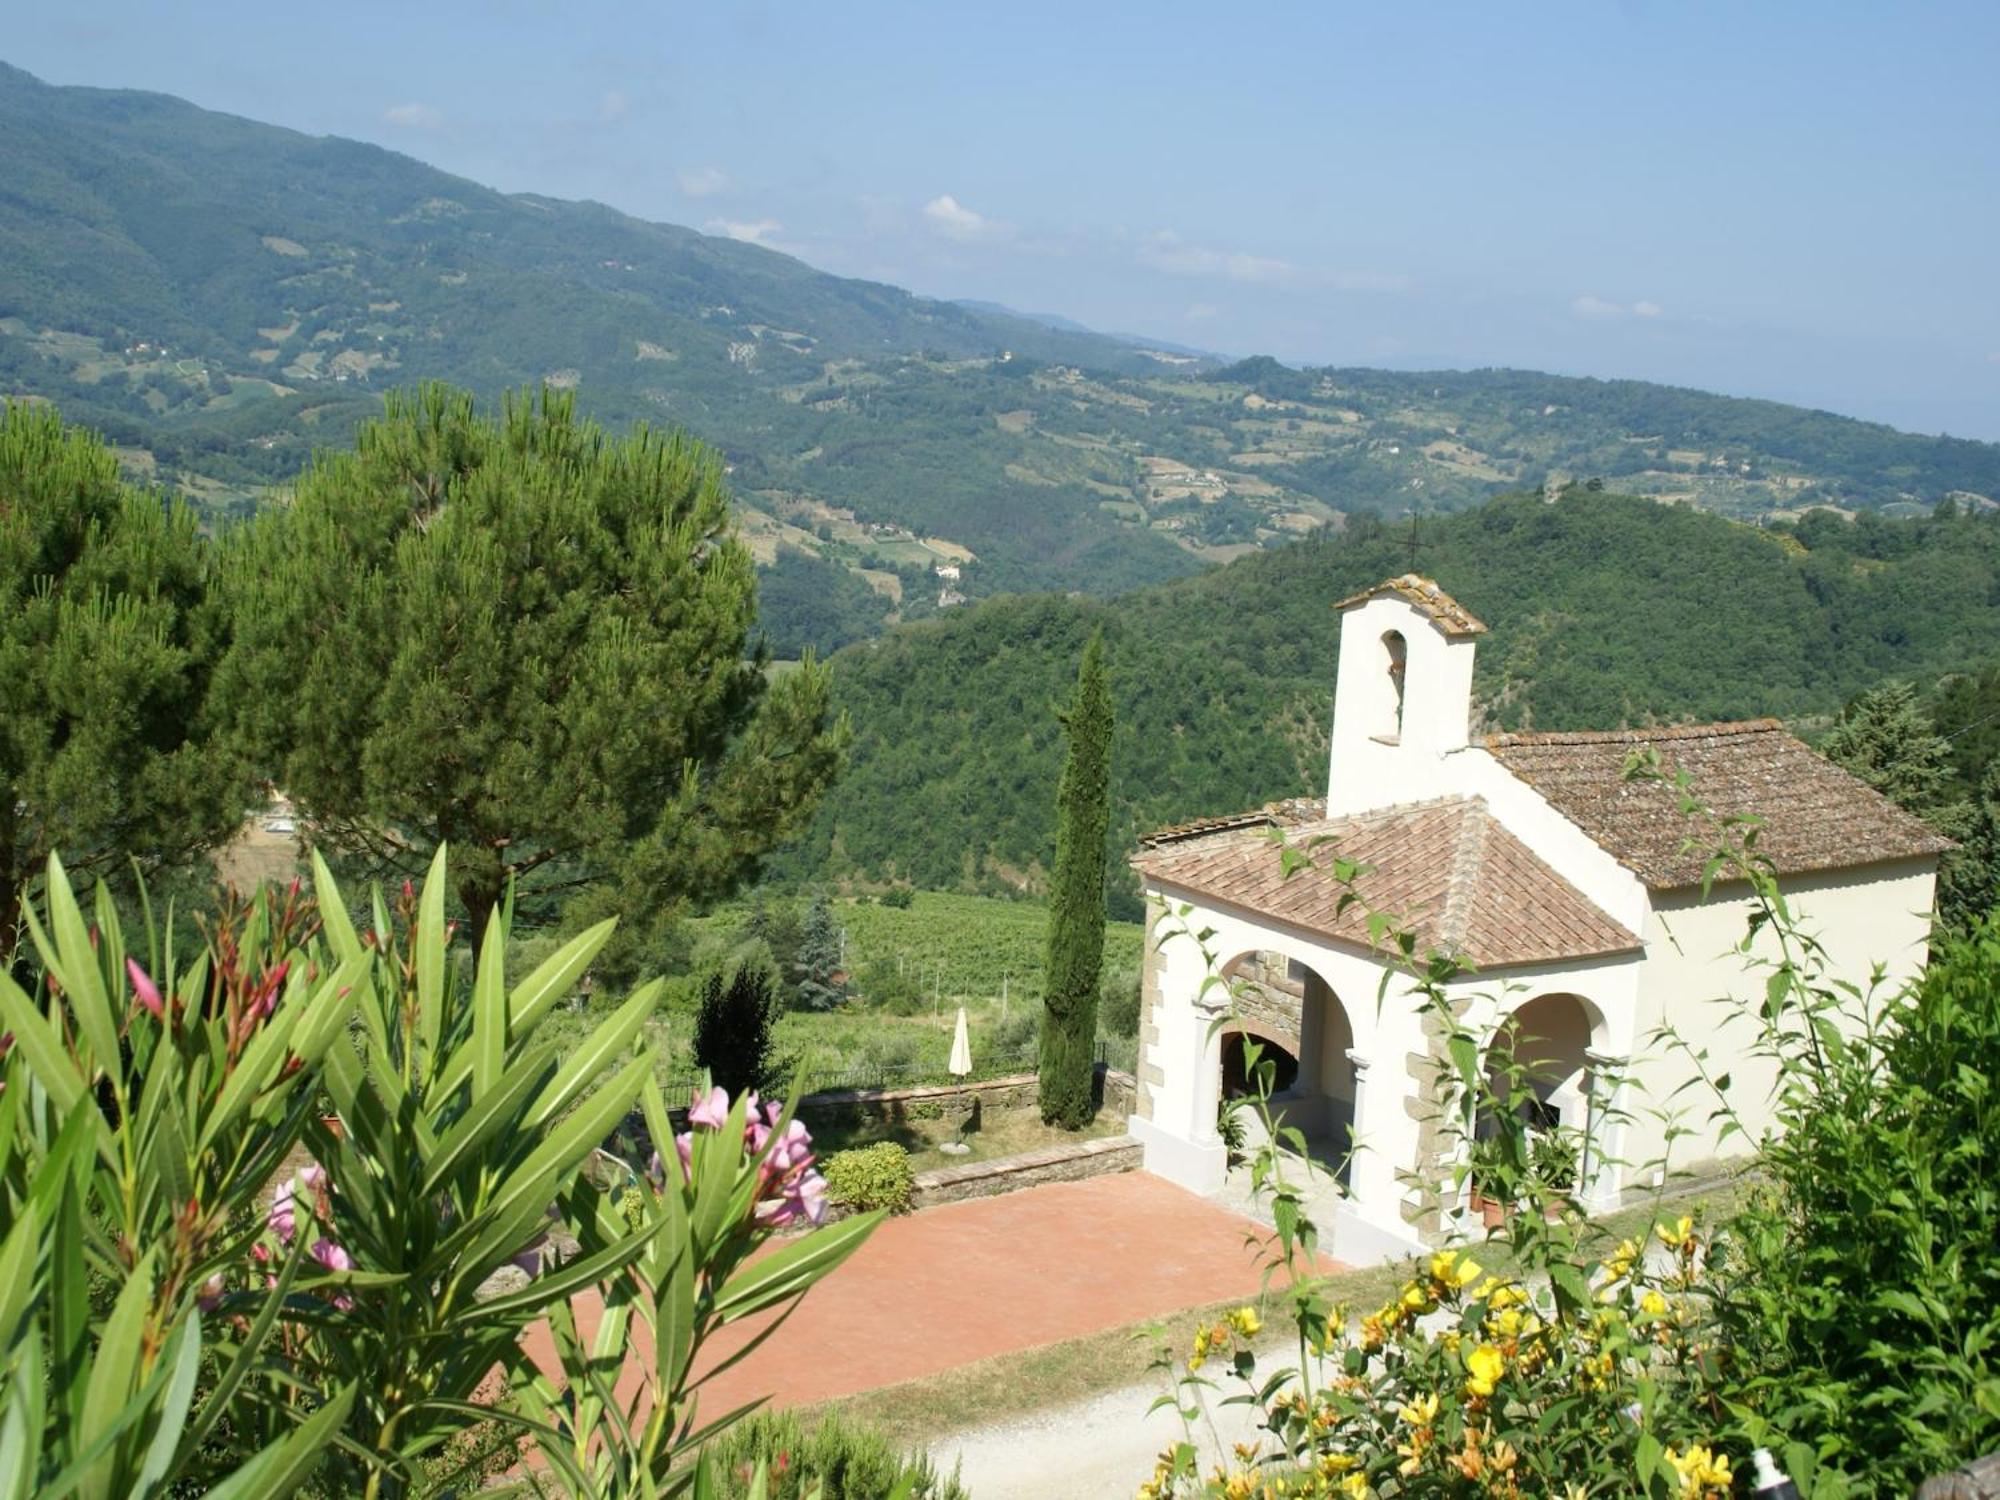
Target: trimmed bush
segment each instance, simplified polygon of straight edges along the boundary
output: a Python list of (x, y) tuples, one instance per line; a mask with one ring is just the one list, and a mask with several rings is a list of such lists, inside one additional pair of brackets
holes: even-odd
[(810, 1428), (794, 1413), (760, 1413), (741, 1423), (706, 1449), (720, 1478), (723, 1500), (743, 1500), (759, 1461), (768, 1465), (767, 1500), (799, 1500), (818, 1484), (822, 1500), (877, 1500), (892, 1493), (898, 1483), (911, 1482), (909, 1500), (971, 1500), (956, 1475), (941, 1476), (924, 1455), (902, 1455), (881, 1434), (830, 1413)]
[(867, 1147), (836, 1152), (821, 1164), (831, 1201), (857, 1212), (880, 1208), (899, 1213), (911, 1209), (915, 1174), (907, 1151), (896, 1142), (883, 1142)]

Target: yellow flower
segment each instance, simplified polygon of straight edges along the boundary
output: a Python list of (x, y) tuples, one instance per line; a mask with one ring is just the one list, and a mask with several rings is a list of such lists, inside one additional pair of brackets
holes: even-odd
[(1505, 1357), (1490, 1344), (1479, 1344), (1465, 1359), (1468, 1376), (1466, 1387), (1468, 1394), (1478, 1398), (1490, 1397), (1506, 1367)]
[(1414, 1427), (1429, 1426), (1435, 1419), (1439, 1409), (1439, 1397), (1434, 1393), (1428, 1393), (1402, 1405), (1399, 1410), (1399, 1416), (1406, 1423)]
[(1694, 1500), (1699, 1497), (1725, 1496), (1729, 1494), (1734, 1478), (1727, 1455), (1714, 1451), (1705, 1445), (1694, 1444), (1684, 1454), (1669, 1446), (1665, 1455), (1680, 1476), (1682, 1496)]
[(1664, 1296), (1657, 1290), (1649, 1289), (1640, 1300), (1640, 1310), (1652, 1318), (1665, 1318), (1670, 1308)]
[(1262, 1326), (1261, 1318), (1255, 1308), (1245, 1305), (1236, 1309), (1229, 1314), (1227, 1320), (1231, 1328), (1244, 1338), (1254, 1338), (1261, 1330)]
[(1413, 1281), (1404, 1288), (1399, 1299), (1401, 1307), (1412, 1313), (1420, 1314), (1429, 1312), (1435, 1306), (1435, 1302), (1428, 1289), (1419, 1283)]
[(1480, 1267), (1468, 1257), (1461, 1257), (1458, 1251), (1448, 1249), (1437, 1252), (1430, 1258), (1429, 1269), (1431, 1278), (1442, 1289), (1463, 1289), (1479, 1279), (1483, 1273)]
[(1386, 1341), (1385, 1314), (1369, 1314), (1362, 1319), (1361, 1332), (1361, 1343), (1364, 1350), (1372, 1352)]
[(1351, 1500), (1364, 1500), (1371, 1492), (1365, 1473), (1357, 1472), (1348, 1473), (1340, 1482), (1340, 1491)]
[(1323, 1453), (1318, 1460), (1318, 1471), (1323, 1477), (1331, 1479), (1351, 1472), (1359, 1467), (1361, 1461), (1354, 1455), (1337, 1451)]
[(1691, 1216), (1683, 1215), (1672, 1228), (1663, 1223), (1655, 1225), (1655, 1231), (1662, 1244), (1670, 1250), (1683, 1251), (1689, 1248), (1692, 1242), (1692, 1231), (1693, 1221)]

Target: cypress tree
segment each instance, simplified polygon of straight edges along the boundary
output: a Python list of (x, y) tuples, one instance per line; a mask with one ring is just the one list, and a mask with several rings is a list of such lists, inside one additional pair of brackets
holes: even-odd
[(727, 980), (719, 969), (706, 978), (693, 1032), (693, 1054), (698, 1065), (708, 1070), (713, 1081), (733, 1096), (765, 1084), (771, 1071), (772, 1027), (775, 1005), (773, 977), (758, 963), (742, 963)]
[(1052, 880), (1044, 990), (1045, 1020), (1041, 1029), (1039, 1097), (1043, 1121), (1072, 1129), (1082, 1128), (1092, 1116), (1096, 1010), (1106, 926), (1104, 862), (1109, 810), (1109, 764), (1113, 717), (1100, 631), (1085, 648), (1073, 702), (1062, 719), (1069, 745), (1058, 791), (1056, 853)]

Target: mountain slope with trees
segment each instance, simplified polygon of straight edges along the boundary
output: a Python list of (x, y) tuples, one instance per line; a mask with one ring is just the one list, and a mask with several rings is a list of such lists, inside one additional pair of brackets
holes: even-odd
[[(848, 649), (832, 659), (836, 697), (856, 731), (848, 767), (791, 863), (800, 869), (941, 887), (1042, 889), (1054, 843), (1048, 796), (1061, 762), (1054, 715), (1086, 638), (1102, 628), (1116, 694), (1111, 861), (1117, 865), (1141, 829), (1322, 789), (1341, 597), (1412, 566), (1412, 526), (1368, 522), (1105, 605), (1075, 598), (1003, 598)], [(1906, 523), (1823, 515), (1765, 531), (1686, 509), (1575, 487), (1555, 502), (1520, 494), (1417, 529), (1414, 562), (1487, 622), (1475, 688), (1486, 728), (1567, 729), (1780, 714), (1812, 732), (1859, 692), (1893, 676), (1925, 683), (2000, 660), (2000, 519), (1952, 515)]]
[(582, 410), (612, 425), (682, 425), (719, 449), (762, 568), (799, 574), (786, 549), (846, 570), (875, 593), (816, 605), (784, 578), (764, 622), (776, 642), (827, 647), (935, 609), (937, 565), (961, 565), (953, 589), (974, 598), (1049, 588), (1105, 596), (1172, 579), (1364, 514), (1437, 516), (1569, 476), (1747, 518), (1822, 504), (1922, 515), (1948, 495), (1977, 508), (2000, 496), (2000, 445), (1918, 436), (1821, 412), (1635, 382), (1574, 379), (1507, 370), (1438, 373), (1289, 368), (1265, 357), (1235, 364), (823, 273), (771, 249), (625, 216), (603, 205), (497, 192), (377, 147), (239, 120), (157, 94), (49, 86), (0, 64), (0, 126), (12, 148), (0, 209), (0, 392), (47, 397), (118, 445), (130, 471), (179, 487), (214, 517), (249, 513), (268, 488), (294, 482), (314, 448), (344, 445), (389, 389), (440, 377), (486, 397), (538, 381), (576, 390)]

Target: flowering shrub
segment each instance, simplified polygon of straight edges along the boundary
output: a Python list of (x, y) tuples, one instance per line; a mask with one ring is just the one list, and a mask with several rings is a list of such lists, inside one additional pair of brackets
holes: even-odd
[[(2000, 1241), (1993, 1233), (2000, 1161), (2000, 926), (1949, 944), (1913, 990), (1889, 998), (1831, 978), (1821, 946), (1800, 928), (1748, 819), (1712, 819), (1706, 878), (1743, 881), (1752, 910), (1740, 953), (1759, 978), (1759, 1003), (1738, 1007), (1743, 1049), (1777, 1063), (1779, 1132), (1755, 1160), (1768, 1182), (1747, 1208), (1711, 1232), (1684, 1216), (1660, 1216), (1650, 1236), (1608, 1247), (1569, 1201), (1575, 1158), (1536, 1138), (1506, 1101), (1521, 1081), (1444, 997), (1456, 967), (1376, 915), (1370, 933), (1400, 960), (1439, 1039), (1432, 1107), (1458, 1187), (1519, 1209), (1482, 1246), (1450, 1245), (1428, 1258), (1384, 1307), (1359, 1311), (1331, 1304), (1311, 1262), (1317, 1232), (1303, 1211), (1304, 1143), (1270, 1118), (1271, 1066), (1245, 1045), (1255, 1092), (1231, 1107), (1263, 1116), (1250, 1177), (1278, 1228), (1272, 1257), (1295, 1323), (1297, 1364), (1260, 1370), (1259, 1318), (1248, 1308), (1199, 1332), (1183, 1358), (1167, 1360), (1191, 1438), (1164, 1453), (1141, 1499), (1331, 1496), (1613, 1496), (1714, 1500), (1735, 1493), (1752, 1448), (1773, 1448), (1807, 1497), (1899, 1492), (2000, 1442)], [(1263, 1439), (1203, 1473), (1194, 1440), (1219, 1364), (1258, 1418)], [(1715, 1117), (1741, 1130), (1710, 1057), (1691, 1052), (1698, 1078), (1713, 1079)], [(1360, 867), (1328, 861), (1350, 905)], [(1313, 862), (1311, 853), (1283, 850), (1288, 874)], [(1681, 782), (1683, 814), (1707, 816)]]
[[(672, 1139), (640, 1034), (659, 987), (643, 986), (579, 1044), (560, 1047), (538, 1031), (610, 934), (608, 922), (570, 942), (511, 987), (504, 972), (505, 916), (490, 923), (469, 978), (454, 973), (442, 851), (421, 891), (406, 885), (393, 908), (376, 893), (370, 931), (358, 932), (324, 867), (315, 859), (315, 903), (297, 887), (224, 908), (199, 954), (176, 953), (147, 920), (144, 944), (131, 953), (103, 889), (87, 923), (58, 864), (50, 868), (47, 921), (27, 916), (44, 977), (35, 996), (0, 980), (0, 1500), (50, 1494), (280, 1496), (301, 1485), (372, 1499), (451, 1489), (534, 1444), (533, 1485), (575, 1495), (714, 1493), (689, 1453), (739, 1414), (695, 1421), (696, 1353), (718, 1326), (795, 1299), (866, 1237), (872, 1216), (816, 1230), (753, 1259), (778, 1225), (821, 1221), (825, 1196), (806, 1132), (778, 1105), (711, 1093), (695, 1102), (696, 1124), (634, 1204), (620, 1206), (581, 1171), (613, 1125), (641, 1101), (660, 1141)], [(548, 1319), (566, 1356), (577, 1352), (572, 1298), (603, 1302), (598, 1340), (561, 1389), (523, 1353), (522, 1333)], [(651, 1326), (653, 1364), (633, 1405), (611, 1400), (634, 1313)], [(303, 1142), (313, 1159), (260, 1198)], [(565, 1260), (547, 1248), (559, 1223), (581, 1247)], [(534, 1274), (496, 1293), (495, 1273), (512, 1265)]]

